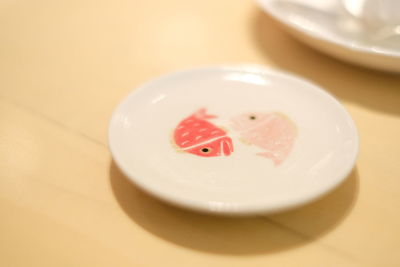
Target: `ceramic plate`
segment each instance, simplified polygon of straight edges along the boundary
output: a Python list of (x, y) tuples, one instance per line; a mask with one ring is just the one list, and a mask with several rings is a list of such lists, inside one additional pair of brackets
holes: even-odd
[(361, 28), (359, 22), (350, 16), (342, 5), (340, 0), (327, 0), (323, 1), (317, 0), (256, 0), (260, 7), (283, 25), (290, 32), (300, 40), (317, 49), (330, 55), (346, 61), (371, 68), (379, 69), (392, 72), (400, 72), (400, 48), (399, 44), (400, 36), (389, 38), (378, 38), (378, 36), (372, 35)]
[(347, 177), (355, 162), (358, 149), (358, 135), (352, 119), (338, 101), (314, 84), (288, 74), (273, 71), (257, 66), (222, 66), (188, 70), (167, 75), (156, 79), (138, 88), (121, 103), (112, 116), (109, 129), (109, 145), (116, 163), (132, 182), (158, 198), (177, 205), (205, 212), (232, 214), (268, 213), (304, 204), (324, 194), (335, 187)]

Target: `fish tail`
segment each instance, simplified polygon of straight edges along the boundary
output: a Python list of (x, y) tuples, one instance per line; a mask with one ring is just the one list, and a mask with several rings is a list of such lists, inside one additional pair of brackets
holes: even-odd
[(208, 119), (217, 118), (217, 116), (209, 114), (207, 114), (207, 112), (206, 108), (202, 108), (198, 110), (195, 114), (196, 118), (201, 119)]

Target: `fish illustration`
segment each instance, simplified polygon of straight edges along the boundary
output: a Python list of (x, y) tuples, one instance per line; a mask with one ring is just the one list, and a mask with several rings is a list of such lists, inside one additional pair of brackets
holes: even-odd
[(202, 108), (190, 116), (180, 122), (174, 131), (173, 136), (173, 140), (180, 150), (199, 156), (206, 157), (216, 157), (224, 155), (229, 156), (233, 151), (233, 145), (232, 140), (223, 129), (219, 128), (207, 120), (209, 119), (216, 118), (216, 116), (207, 114), (206, 108)]
[(297, 133), (297, 129), (294, 123), (285, 115), (278, 113), (245, 113), (231, 119), (233, 129), (239, 131), (241, 140), (246, 143), (251, 145), (255, 145), (265, 150), (256, 154), (271, 159), (275, 165), (279, 165), (285, 160), (292, 149)]

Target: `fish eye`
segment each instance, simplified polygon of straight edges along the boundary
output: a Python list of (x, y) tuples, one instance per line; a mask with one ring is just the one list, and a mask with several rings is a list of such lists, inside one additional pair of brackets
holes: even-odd
[(201, 149), (201, 152), (207, 154), (211, 152), (211, 148), (205, 147)]
[(252, 115), (248, 118), (251, 120), (255, 120), (256, 118), (256, 116)]

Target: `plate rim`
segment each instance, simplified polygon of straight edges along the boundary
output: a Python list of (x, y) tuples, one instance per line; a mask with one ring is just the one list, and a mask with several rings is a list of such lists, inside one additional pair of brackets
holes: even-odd
[(379, 51), (371, 49), (369, 46), (363, 44), (359, 44), (356, 46), (351, 44), (352, 39), (340, 38), (335, 38), (325, 35), (317, 34), (316, 32), (307, 30), (298, 26), (296, 24), (286, 20), (282, 15), (273, 8), (272, 8), (270, 3), (276, 0), (254, 0), (263, 11), (271, 16), (282, 24), (312, 38), (316, 39), (320, 41), (331, 43), (349, 51), (354, 51), (376, 56), (381, 56), (387, 58), (400, 60), (400, 51), (384, 48), (380, 48)]
[[(240, 216), (241, 215), (269, 214), (283, 211), (305, 205), (322, 197), (336, 188), (347, 179), (356, 166), (356, 162), (359, 154), (359, 134), (355, 123), (346, 108), (330, 93), (313, 82), (289, 72), (279, 70), (275, 70), (259, 64), (237, 64), (233, 65), (226, 64), (222, 65), (211, 65), (185, 69), (171, 72), (158, 76), (146, 82), (141, 84), (131, 91), (116, 107), (113, 112), (109, 121), (108, 134), (108, 146), (112, 156), (112, 160), (117, 166), (129, 181), (136, 185), (140, 189), (158, 199), (180, 207), (205, 213)], [(343, 113), (350, 124), (354, 134), (355, 145), (354, 150), (354, 154), (348, 165), (334, 181), (315, 193), (296, 200), (290, 199), (279, 204), (270, 205), (265, 203), (241, 205), (230, 203), (226, 203), (217, 207), (208, 201), (194, 201), (189, 199), (185, 199), (166, 193), (162, 190), (153, 188), (140, 181), (144, 178), (135, 179), (136, 175), (128, 170), (123, 161), (119, 159), (118, 152), (114, 148), (112, 138), (114, 127), (121, 112), (131, 99), (153, 84), (159, 83), (166, 79), (172, 78), (190, 73), (205, 71), (229, 71), (242, 72), (265, 75), (271, 75), (290, 79), (305, 84), (311, 89), (323, 95), (333, 102)]]

